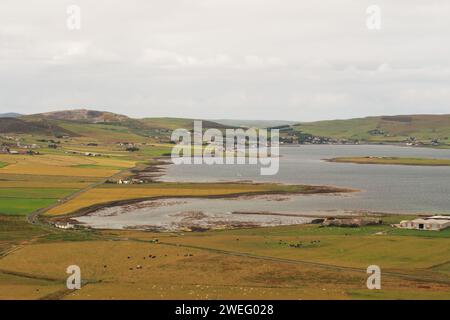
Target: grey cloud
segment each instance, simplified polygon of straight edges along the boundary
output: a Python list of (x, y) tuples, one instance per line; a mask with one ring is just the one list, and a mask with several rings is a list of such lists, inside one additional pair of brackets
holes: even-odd
[[(450, 113), (448, 86), (450, 78), (450, 43), (447, 39), (450, 33), (450, 2), (443, 0), (422, 1), (418, 0), (376, 1), (382, 10), (382, 31), (367, 31), (365, 10), (373, 1), (331, 0), (317, 2), (292, 0), (240, 0), (108, 1), (2, 0), (0, 9), (0, 112), (12, 111), (26, 113), (80, 107), (107, 109), (136, 116), (184, 116), (210, 118), (254, 118), (267, 119), (282, 118), (301, 121), (383, 114), (416, 113)], [(80, 31), (69, 31), (66, 27), (66, 7), (74, 2), (82, 8), (82, 27)]]

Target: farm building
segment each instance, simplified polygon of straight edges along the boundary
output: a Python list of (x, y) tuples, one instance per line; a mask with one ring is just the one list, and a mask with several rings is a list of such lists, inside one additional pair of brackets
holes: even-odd
[(74, 227), (75, 226), (69, 223), (65, 223), (57, 222), (53, 225), (57, 228), (62, 229), (73, 229)]
[(400, 222), (400, 224), (394, 225), (399, 228), (409, 229), (426, 230), (439, 231), (450, 227), (450, 216), (431, 216), (431, 217), (415, 219), (416, 220), (405, 220)]

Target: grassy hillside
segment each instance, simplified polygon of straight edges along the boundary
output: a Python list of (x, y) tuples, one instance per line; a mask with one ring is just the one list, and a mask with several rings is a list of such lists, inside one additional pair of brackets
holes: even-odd
[[(162, 117), (160, 118), (145, 118), (140, 120), (140, 122), (144, 123), (147, 127), (157, 129), (163, 129), (174, 130), (180, 128), (191, 130), (195, 119), (182, 118), (178, 118)], [(231, 128), (234, 126), (231, 126), (212, 121), (206, 120), (202, 120), (202, 124), (203, 128), (216, 128), (220, 129)]]
[[(138, 142), (143, 142), (143, 140), (150, 137), (167, 139), (173, 130), (180, 128), (184, 128), (189, 130), (193, 129), (194, 119), (180, 118), (170, 118), (168, 117), (135, 119), (122, 115), (109, 112), (80, 109), (43, 113), (23, 116), (16, 119), (6, 118), (0, 119), (0, 133), (30, 133), (50, 136), (63, 135), (86, 137), (96, 141), (109, 142), (117, 141)], [(203, 128), (217, 128), (221, 129), (230, 128), (230, 126), (207, 120), (202, 120)]]
[(279, 120), (247, 120), (225, 119), (215, 119), (214, 121), (218, 123), (230, 126), (241, 127), (246, 127), (265, 128), (281, 126), (286, 125), (293, 125), (297, 123), (298, 122), (293, 121)]
[(404, 141), (410, 137), (414, 137), (421, 141), (429, 142), (435, 139), (439, 139), (441, 143), (450, 144), (450, 115), (409, 115), (407, 116), (390, 116), (372, 117), (344, 120), (338, 120), (322, 121), (307, 123), (301, 123), (294, 126), (295, 130), (315, 135), (343, 139), (352, 139), (373, 142), (400, 142)]
[[(41, 134), (51, 136), (66, 134), (70, 136), (79, 136), (106, 142), (121, 141), (140, 142), (153, 136), (156, 142), (167, 142), (172, 131), (179, 128), (192, 129), (194, 119), (165, 117), (155, 118), (132, 119), (126, 116), (109, 112), (86, 110), (82, 109), (45, 113), (23, 116), (19, 118), (0, 118), (0, 133), (22, 133)], [(345, 120), (333, 120), (293, 124), (288, 131), (299, 132), (316, 136), (338, 139), (358, 140), (362, 142), (404, 142), (414, 136), (416, 141), (430, 144), (433, 141), (437, 141), (443, 146), (450, 146), (450, 115), (402, 115), (400, 116), (385, 116), (361, 118)], [(243, 123), (226, 121), (221, 123), (203, 120), (203, 128), (214, 128), (225, 129), (239, 126)], [(259, 124), (259, 122), (246, 121), (249, 123)], [(283, 125), (287, 128), (291, 123)]]
[(38, 119), (31, 121), (27, 121), (17, 118), (7, 117), (5, 118), (0, 118), (0, 133), (19, 133), (24, 134), (29, 133), (33, 134), (54, 135), (63, 135), (68, 134), (76, 136), (76, 134), (58, 126), (56, 123), (42, 119)]
[(81, 109), (75, 110), (67, 110), (51, 112), (37, 114), (25, 116), (21, 118), (28, 119), (42, 119), (63, 120), (76, 121), (88, 123), (111, 123), (125, 121), (129, 119), (127, 116), (122, 115), (109, 112)]
[[(159, 154), (166, 154), (172, 131), (179, 128), (193, 129), (194, 119), (166, 117), (135, 119), (122, 115), (109, 112), (87, 110), (81, 109), (37, 114), (24, 116), (17, 118), (0, 118), (0, 135), (0, 142), (5, 146), (12, 144), (4, 139), (7, 135), (14, 134), (28, 135), (35, 138), (25, 142), (36, 144), (36, 136), (47, 137), (39, 140), (60, 140), (64, 136), (71, 137), (65, 143), (66, 151), (78, 151), (107, 152), (120, 151), (126, 147), (109, 148), (113, 145), (117, 146), (124, 142), (140, 144), (140, 148), (145, 156), (155, 155), (155, 150), (145, 147), (151, 144), (158, 144), (165, 145)], [(334, 120), (292, 124), (285, 124), (280, 127), (283, 139), (296, 143), (296, 139), (304, 143), (317, 143), (310, 140), (319, 137), (320, 143), (326, 143), (344, 139), (364, 143), (407, 143), (431, 145), (437, 147), (450, 148), (450, 115), (404, 115), (400, 116), (385, 116), (361, 118), (345, 120)], [(204, 129), (212, 128), (225, 129), (240, 126), (237, 121), (232, 126), (230, 122), (220, 123), (203, 119), (202, 125)], [(98, 144), (98, 148), (89, 147), (93, 144)], [(105, 145), (109, 145), (108, 150), (105, 150)], [(46, 143), (40, 147), (48, 147)], [(51, 150), (45, 150), (41, 151), (54, 152)]]

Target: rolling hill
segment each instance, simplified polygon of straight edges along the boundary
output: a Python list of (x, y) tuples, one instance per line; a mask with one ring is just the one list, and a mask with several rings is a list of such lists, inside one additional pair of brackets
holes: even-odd
[(402, 142), (411, 137), (415, 137), (417, 140), (428, 142), (437, 139), (443, 143), (450, 144), (450, 115), (400, 115), (398, 116), (385, 116), (360, 118), (345, 120), (334, 120), (305, 123), (300, 123), (291, 127), (296, 131), (317, 136), (329, 137), (339, 139), (348, 139), (371, 142)]
[(239, 127), (246, 127), (265, 128), (281, 126), (286, 125), (293, 125), (299, 123), (295, 121), (279, 120), (246, 120), (224, 119), (216, 119), (212, 121), (222, 124), (230, 126)]
[(41, 120), (31, 121), (27, 121), (17, 118), (7, 117), (5, 118), (0, 118), (0, 133), (10, 133), (33, 134), (38, 134), (51, 136), (66, 135), (77, 136), (77, 134), (65, 129), (54, 123), (50, 121)]
[[(190, 130), (193, 128), (194, 119), (176, 118), (154, 118), (134, 119), (127, 116), (110, 112), (81, 109), (77, 109), (34, 114), (30, 115), (21, 116), (17, 118), (0, 118), (0, 133), (23, 134), (31, 134), (49, 136), (57, 136), (66, 135), (74, 137), (84, 137), (98, 141), (109, 142), (131, 141), (138, 142), (143, 142), (149, 137), (155, 138), (160, 141), (164, 141), (168, 142), (172, 131), (178, 128), (184, 128)], [(203, 124), (203, 128), (216, 128), (223, 129), (232, 127), (210, 121), (204, 119)]]
[[(180, 128), (184, 128), (190, 130), (193, 128), (194, 120), (196, 119), (180, 118), (160, 117), (162, 118), (145, 118), (140, 121), (150, 128), (159, 129), (168, 129), (172, 130)], [(215, 128), (219, 129), (234, 128), (238, 126), (227, 125), (213, 121), (206, 120), (202, 120), (202, 124), (203, 128)]]
[[(22, 116), (15, 118), (0, 118), (0, 133), (26, 133), (47, 135), (51, 136), (64, 135), (87, 137), (107, 141), (142, 141), (149, 137), (167, 140), (173, 130), (179, 128), (192, 129), (194, 119), (165, 117), (136, 119), (123, 115), (110, 112), (81, 109), (42, 113)], [(400, 115), (359, 118), (344, 120), (334, 120), (300, 123), (284, 121), (280, 127), (283, 135), (309, 135), (337, 139), (343, 139), (371, 143), (395, 143), (404, 142), (413, 137), (418, 141), (426, 143), (437, 141), (442, 145), (450, 145), (450, 115)], [(203, 120), (203, 128), (216, 128), (221, 129), (241, 127), (245, 125), (263, 127), (268, 126), (271, 122), (263, 121), (231, 121), (216, 120), (222, 122)]]
[(7, 112), (9, 113), (2, 113), (0, 114), (0, 118), (14, 118), (22, 116), (22, 114), (11, 112)]
[(31, 119), (29, 120), (37, 119), (58, 120), (73, 121), (85, 123), (114, 123), (126, 121), (130, 119), (129, 117), (109, 112), (83, 109), (77, 109), (75, 110), (66, 110), (35, 114), (21, 117), (24, 119)]

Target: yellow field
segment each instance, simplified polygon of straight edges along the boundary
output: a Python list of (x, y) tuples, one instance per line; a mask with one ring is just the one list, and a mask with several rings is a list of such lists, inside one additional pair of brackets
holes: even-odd
[(63, 282), (58, 282), (36, 279), (26, 278), (16, 275), (2, 274), (0, 270), (0, 300), (11, 299), (38, 299), (43, 296), (45, 296), (54, 292), (65, 288)]
[(23, 155), (10, 155), (0, 154), (0, 161), (13, 164), (45, 165), (56, 166), (68, 167), (76, 165), (85, 164), (96, 164), (100, 165), (111, 166), (131, 167), (135, 164), (133, 161), (125, 160), (103, 157), (89, 157), (85, 156), (65, 155), (51, 155), (49, 154), (33, 156)]
[(142, 187), (136, 186), (130, 186), (109, 188), (101, 187), (90, 190), (67, 202), (48, 211), (47, 214), (52, 215), (59, 215), (71, 213), (80, 209), (97, 204), (106, 203), (114, 201), (143, 198), (156, 197), (177, 197), (225, 195), (252, 192), (262, 192), (271, 190), (271, 185), (239, 184), (191, 184), (190, 187), (181, 188), (174, 183), (171, 188), (166, 186), (169, 184), (149, 184)]
[(108, 177), (118, 172), (118, 170), (99, 168), (82, 168), (75, 166), (84, 165), (113, 166), (117, 167), (130, 168), (134, 166), (134, 161), (121, 160), (98, 157), (85, 157), (75, 156), (53, 155), (25, 156), (21, 155), (0, 155), (0, 161), (10, 164), (0, 169), (0, 174), (22, 174), (37, 175), (60, 176), (96, 177)]
[(89, 186), (93, 182), (57, 182), (47, 181), (49, 182), (43, 181), (0, 181), (0, 188), (51, 188), (74, 189), (81, 189)]
[(5, 173), (16, 174), (23, 174), (40, 175), (40, 174), (52, 176), (52, 175), (59, 176), (68, 176), (91, 177), (107, 177), (112, 175), (118, 171), (116, 170), (100, 169), (78, 168), (74, 168), (58, 166), (53, 166), (37, 165), (31, 166), (26, 164), (22, 165), (16, 164), (12, 164), (0, 170)]

